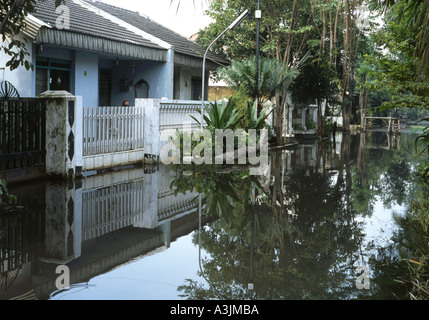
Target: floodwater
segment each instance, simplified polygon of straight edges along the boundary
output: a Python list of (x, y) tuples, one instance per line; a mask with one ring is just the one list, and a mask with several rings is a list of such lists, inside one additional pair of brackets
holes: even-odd
[(264, 176), (249, 176), (246, 168), (178, 167), (129, 168), (88, 176), (78, 181), (41, 181), (12, 186), (9, 191), (18, 197), (18, 211), (0, 213), (0, 299), (106, 300), (254, 299), (263, 300), (300, 299), (406, 299), (406, 287), (397, 279), (403, 279), (402, 269), (397, 267), (401, 257), (401, 248), (398, 241), (402, 230), (396, 218), (404, 215), (416, 189), (415, 178), (414, 136), (406, 133), (399, 135), (370, 132), (366, 134), (336, 135), (335, 141), (302, 144), (296, 148), (272, 152)]

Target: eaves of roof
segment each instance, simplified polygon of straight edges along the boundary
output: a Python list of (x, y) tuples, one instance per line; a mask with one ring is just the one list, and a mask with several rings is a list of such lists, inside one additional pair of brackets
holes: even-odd
[(140, 59), (167, 62), (167, 51), (149, 47), (143, 47), (140, 45), (128, 42), (123, 42), (106, 38), (98, 37), (87, 34), (65, 30), (42, 27), (37, 34), (36, 41), (41, 43), (54, 45), (64, 47), (82, 49), (80, 50), (94, 51), (106, 54)]
[[(206, 50), (196, 43), (160, 24), (136, 12), (106, 4), (98, 1), (88, 0), (82, 0), (114, 16), (143, 31), (172, 45), (174, 48), (175, 53), (195, 58), (202, 61)], [(217, 65), (228, 65), (230, 61), (209, 51), (207, 55), (207, 60), (211, 61)]]
[[(68, 7), (70, 16), (68, 29), (57, 28), (57, 23), (60, 13), (56, 11), (55, 0), (36, 1), (34, 16), (48, 25), (49, 25), (56, 35), (59, 31), (67, 33), (68, 35), (72, 34), (86, 36), (90, 39), (98, 38), (115, 42), (128, 44), (146, 48), (150, 48), (165, 51), (166, 49), (151, 41), (106, 18), (101, 15), (89, 10), (75, 1), (71, 0), (65, 0), (64, 5)], [(45, 30), (48, 28), (41, 28)]]

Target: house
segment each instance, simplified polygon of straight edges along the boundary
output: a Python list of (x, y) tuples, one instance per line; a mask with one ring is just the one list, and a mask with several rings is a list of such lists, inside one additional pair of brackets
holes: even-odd
[[(30, 39), (27, 43), (27, 48), (30, 55), (28, 59), (35, 65), (34, 71), (27, 71), (24, 66), (12, 71), (3, 67), (3, 79), (12, 83), (17, 89), (21, 97), (34, 97), (48, 90), (65, 90), (76, 96), (82, 96), (83, 107), (96, 106), (121, 106), (126, 100), (132, 106), (135, 98), (162, 98), (184, 100), (201, 100), (201, 94), (203, 57), (205, 50), (195, 43), (167, 28), (136, 12), (105, 4), (101, 2), (86, 0), (66, 0), (63, 5), (56, 7), (55, 0), (38, 1), (34, 12), (26, 18), (27, 29), (22, 36)], [(206, 84), (209, 72), (223, 65), (227, 65), (229, 61), (209, 52), (206, 67)], [(0, 57), (0, 68), (5, 66), (8, 58), (3, 53)]]

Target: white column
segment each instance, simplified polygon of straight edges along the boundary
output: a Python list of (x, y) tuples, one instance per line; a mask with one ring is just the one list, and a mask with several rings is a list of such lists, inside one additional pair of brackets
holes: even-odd
[(294, 107), (293, 105), (289, 105), (288, 112), (288, 133), (287, 131), (288, 137), (292, 137), (294, 136), (293, 131), (293, 113)]
[(318, 110), (317, 108), (313, 108), (313, 120), (317, 127), (318, 121)]
[(143, 206), (144, 210), (140, 221), (136, 221), (133, 225), (133, 227), (141, 228), (145, 228), (152, 229), (158, 226), (158, 182), (159, 174), (157, 170), (156, 172), (149, 174), (144, 174), (143, 185), (144, 190), (143, 191), (144, 196), (143, 199)]
[(301, 123), (303, 130), (306, 130), (306, 115), (307, 107), (305, 107), (301, 109)]
[(157, 99), (135, 99), (135, 105), (137, 108), (142, 107), (144, 110), (144, 145), (145, 155), (149, 155), (155, 158), (159, 157), (160, 151), (160, 132), (159, 128), (160, 122), (160, 101)]

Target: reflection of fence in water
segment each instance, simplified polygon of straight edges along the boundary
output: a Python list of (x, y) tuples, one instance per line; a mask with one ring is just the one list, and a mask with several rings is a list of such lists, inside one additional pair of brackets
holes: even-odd
[(82, 194), (82, 240), (88, 240), (131, 225), (142, 219), (144, 208), (143, 206), (144, 194), (143, 180), (139, 180), (108, 187), (87, 191)]
[(366, 139), (366, 146), (364, 146), (368, 149), (383, 149), (388, 150), (395, 149), (399, 150), (400, 148), (400, 133), (390, 133), (388, 132), (384, 134), (373, 135), (371, 139)]
[(186, 194), (180, 193), (176, 195), (174, 190), (163, 190), (158, 192), (158, 217), (159, 221), (187, 211), (196, 208), (198, 198), (197, 200), (198, 193), (194, 192), (186, 192)]
[(44, 217), (42, 213), (39, 201), (37, 201), (30, 206), (27, 202), (24, 207), (31, 207), (33, 210), (22, 209), (8, 213), (4, 212), (0, 213), (0, 290), (6, 290), (14, 282), (20, 271), (25, 264), (34, 260), (38, 250), (43, 242)]
[[(82, 239), (83, 241), (95, 238), (116, 230), (129, 226), (142, 221), (145, 209), (147, 210), (149, 215), (150, 206), (145, 208), (144, 201), (145, 194), (147, 195), (149, 190), (145, 190), (144, 180), (142, 179), (111, 186), (87, 191), (82, 193)], [(169, 185), (171, 182), (170, 177), (166, 177), (166, 179), (162, 179), (158, 188), (158, 199), (156, 204), (158, 221), (154, 225), (163, 220), (188, 211), (196, 207), (196, 201), (197, 193), (191, 192), (174, 194), (174, 189), (170, 189)]]

